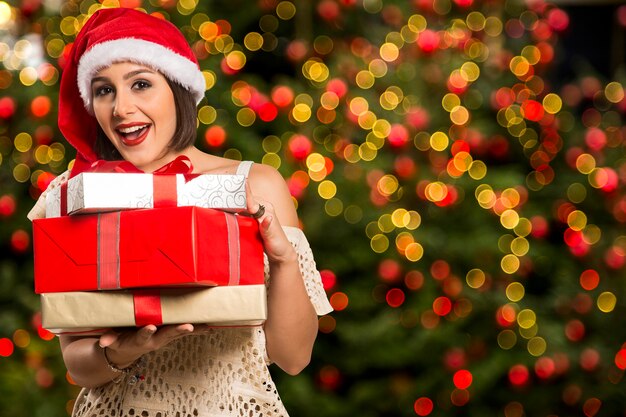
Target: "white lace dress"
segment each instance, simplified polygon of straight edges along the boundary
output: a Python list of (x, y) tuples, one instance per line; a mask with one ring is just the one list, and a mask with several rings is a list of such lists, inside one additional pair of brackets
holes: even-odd
[[(94, 389), (83, 389), (76, 400), (73, 417), (116, 416), (171, 417), (267, 417), (288, 415), (281, 401), (268, 370), (269, 360), (266, 353), (264, 332), (262, 326), (235, 328), (215, 328), (206, 334), (186, 336), (175, 341), (163, 348), (145, 355), (144, 365), (140, 371), (145, 378), (132, 385), (123, 380), (118, 383), (112, 382)], [(298, 253), (300, 268), (309, 297), (318, 315), (323, 315), (333, 311), (323, 288), (308, 241), (300, 228), (284, 227), (286, 235)], [(29, 214), (30, 219), (45, 217), (45, 192)], [(56, 178), (48, 191), (67, 179), (67, 173)], [(265, 283), (269, 286), (269, 268), (266, 257), (265, 268)]]

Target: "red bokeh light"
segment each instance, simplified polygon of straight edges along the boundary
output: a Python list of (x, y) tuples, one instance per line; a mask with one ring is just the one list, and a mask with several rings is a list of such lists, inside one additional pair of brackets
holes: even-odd
[(333, 294), (332, 294), (329, 301), (334, 310), (339, 311), (341, 311), (347, 308), (349, 301), (348, 297), (345, 293), (341, 292), (337, 292)]
[(445, 316), (449, 314), (452, 309), (452, 302), (448, 297), (442, 296), (436, 298), (433, 302), (433, 310), (437, 315), (441, 316)]
[(257, 112), (261, 120), (265, 122), (269, 122), (274, 120), (278, 116), (278, 111), (277, 107), (273, 104), (269, 102), (265, 102), (259, 106)]
[(33, 115), (37, 117), (44, 117), (50, 112), (52, 104), (50, 98), (46, 96), (37, 96), (32, 100), (30, 105), (30, 109)]
[(217, 125), (213, 125), (206, 130), (205, 135), (205, 139), (207, 144), (212, 147), (218, 147), (222, 145), (225, 141), (227, 136), (225, 129), (221, 126)]
[(463, 390), (467, 389), (472, 384), (473, 380), (473, 376), (471, 372), (464, 369), (462, 369), (454, 373), (453, 382), (456, 388)]
[(320, 370), (318, 375), (319, 381), (323, 388), (328, 390), (332, 390), (337, 389), (341, 382), (341, 375), (339, 371), (335, 366), (331, 365), (324, 365)]
[(467, 404), (469, 402), (470, 396), (468, 391), (464, 389), (454, 389), (450, 395), (451, 403), (456, 406), (463, 406)]
[(397, 288), (391, 288), (387, 293), (385, 298), (387, 303), (390, 307), (396, 308), (401, 306), (405, 300), (405, 294), (401, 289)]
[(271, 99), (277, 107), (287, 107), (293, 102), (294, 98), (294, 94), (293, 90), (289, 87), (285, 86), (277, 86), (272, 90), (271, 95)]
[(550, 378), (555, 373), (556, 367), (554, 360), (548, 357), (539, 358), (535, 364), (535, 373), (538, 377), (542, 379), (546, 379)]
[(381, 279), (386, 282), (393, 283), (399, 281), (400, 277), (402, 273), (402, 269), (400, 263), (394, 260), (390, 259), (385, 259), (380, 262), (378, 269), (378, 273)]
[(14, 214), (16, 207), (16, 201), (14, 196), (10, 195), (4, 195), (0, 197), (0, 217), (8, 217)]
[(14, 347), (13, 343), (10, 339), (6, 338), (0, 338), (0, 356), (4, 357), (8, 357), (12, 355), (14, 351)]
[(15, 112), (16, 108), (16, 104), (14, 99), (10, 97), (2, 97), (0, 100), (0, 119), (7, 119), (13, 116)]
[(565, 334), (568, 339), (573, 342), (577, 342), (583, 339), (585, 335), (586, 331), (585, 326), (580, 320), (574, 319), (568, 322), (565, 327)]
[(294, 134), (288, 141), (288, 148), (291, 154), (295, 159), (300, 160), (304, 160), (311, 152), (312, 148), (312, 144), (309, 138), (303, 135), (299, 134)]
[(618, 368), (622, 370), (626, 370), (626, 348), (622, 348), (616, 353), (615, 358), (615, 363)]
[(525, 118), (532, 121), (539, 121), (543, 118), (544, 114), (544, 109), (541, 103), (534, 100), (525, 100), (521, 107)]
[(408, 142), (409, 138), (409, 133), (407, 129), (403, 125), (399, 124), (392, 124), (390, 132), (388, 136), (388, 140), (391, 146), (395, 148), (402, 147)]
[(557, 31), (563, 31), (568, 28), (569, 22), (569, 18), (568, 14), (564, 11), (558, 8), (554, 8), (547, 13), (547, 17), (548, 23), (550, 27)]
[(407, 113), (406, 118), (406, 122), (411, 126), (417, 130), (422, 130), (428, 127), (430, 120), (430, 116), (429, 112), (425, 109), (421, 107), (412, 107)]
[(439, 44), (440, 39), (438, 33), (430, 29), (426, 29), (420, 33), (417, 43), (420, 49), (425, 53), (431, 53), (436, 50)]
[(529, 371), (526, 365), (518, 364), (511, 367), (508, 373), (508, 376), (510, 383), (516, 386), (521, 386), (527, 384), (529, 380)]
[(320, 274), (322, 281), (323, 286), (325, 290), (329, 290), (333, 288), (336, 284), (337, 280), (336, 275), (333, 271), (326, 269), (320, 271)]
[(592, 269), (589, 269), (582, 272), (579, 279), (580, 284), (583, 289), (590, 291), (596, 288), (600, 282), (600, 278), (598, 272)]
[(433, 410), (434, 406), (433, 402), (430, 398), (426, 397), (420, 397), (415, 401), (414, 405), (414, 409), (415, 413), (419, 416), (428, 416)]
[(25, 230), (19, 229), (12, 233), (10, 243), (11, 241), (11, 247), (14, 252), (21, 253), (25, 252), (29, 248), (30, 242), (30, 236)]
[(583, 369), (590, 372), (595, 370), (598, 366), (600, 362), (601, 358), (599, 352), (595, 349), (591, 348), (587, 348), (581, 353), (580, 360), (580, 364)]

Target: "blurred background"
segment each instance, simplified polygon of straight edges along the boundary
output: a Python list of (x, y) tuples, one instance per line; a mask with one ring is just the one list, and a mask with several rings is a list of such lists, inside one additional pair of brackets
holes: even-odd
[(66, 374), (55, 337), (40, 327), (39, 300), (33, 292), (31, 226), (25, 216), (43, 190), (75, 157), (56, 127), (59, 78), (75, 35), (90, 14), (102, 7), (124, 6), (144, 9), (174, 22), (185, 33), (201, 63), (209, 90), (198, 111), (198, 148), (234, 159), (250, 159), (277, 167), (287, 180), (335, 312), (319, 319), (320, 332), (311, 365), (294, 378), (272, 369), (291, 416), (626, 416), (626, 159), (625, 98), (626, 8), (621, 1), (379, 0), (146, 0), (98, 1), (25, 0), (0, 2), (0, 415), (7, 417), (67, 417), (79, 389)]

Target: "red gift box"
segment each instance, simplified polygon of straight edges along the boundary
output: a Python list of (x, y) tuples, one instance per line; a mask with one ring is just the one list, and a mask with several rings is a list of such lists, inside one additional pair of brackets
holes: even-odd
[(171, 286), (200, 286), (264, 284), (263, 248), (257, 220), (218, 210), (195, 207), (171, 207), (167, 208), (104, 213), (34, 220), (33, 225), (35, 288), (36, 293), (101, 290), (125, 288)]

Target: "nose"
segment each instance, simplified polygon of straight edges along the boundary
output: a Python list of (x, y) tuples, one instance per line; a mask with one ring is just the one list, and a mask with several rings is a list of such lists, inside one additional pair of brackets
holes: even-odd
[(123, 117), (133, 113), (135, 107), (131, 96), (127, 93), (122, 91), (118, 91), (115, 96), (115, 100), (113, 102), (113, 116), (118, 117)]

